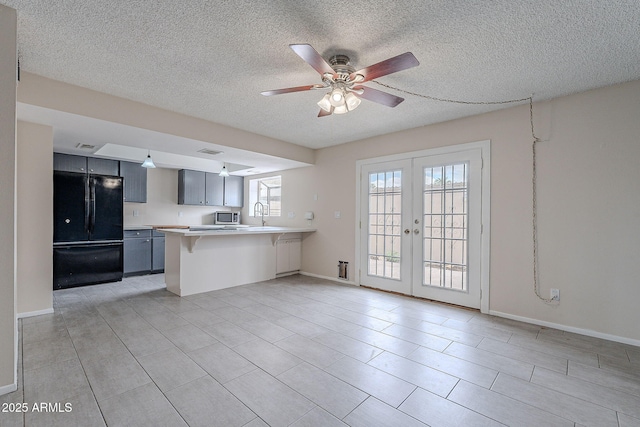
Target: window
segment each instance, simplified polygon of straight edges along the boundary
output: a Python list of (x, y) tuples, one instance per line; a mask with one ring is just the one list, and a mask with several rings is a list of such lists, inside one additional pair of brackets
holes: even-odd
[(253, 217), (257, 215), (260, 216), (260, 208), (256, 209), (256, 203), (260, 202), (264, 207), (264, 217), (269, 216), (273, 217), (277, 216), (281, 216), (281, 176), (274, 176), (272, 177), (268, 177), (250, 180), (249, 186), (250, 194), (249, 199), (250, 203), (249, 210), (249, 216)]

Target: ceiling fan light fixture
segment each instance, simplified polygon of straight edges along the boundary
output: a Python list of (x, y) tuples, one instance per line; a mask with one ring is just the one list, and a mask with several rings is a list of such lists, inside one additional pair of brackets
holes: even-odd
[(354, 93), (350, 92), (348, 92), (345, 97), (345, 99), (346, 105), (348, 110), (351, 111), (358, 107), (360, 105), (361, 101)]
[(330, 94), (330, 102), (334, 107), (338, 107), (344, 105), (345, 100), (344, 102), (345, 95), (343, 89), (337, 87), (332, 90)]
[(331, 106), (330, 99), (330, 95), (328, 92), (317, 104), (320, 108), (329, 113), (331, 112), (332, 104)]
[(150, 150), (148, 151), (148, 155), (147, 157), (141, 165), (142, 167), (147, 168), (156, 168), (156, 167), (150, 155)]
[(348, 112), (349, 110), (346, 104), (342, 104), (342, 105), (334, 107), (333, 113), (338, 114), (344, 114)]

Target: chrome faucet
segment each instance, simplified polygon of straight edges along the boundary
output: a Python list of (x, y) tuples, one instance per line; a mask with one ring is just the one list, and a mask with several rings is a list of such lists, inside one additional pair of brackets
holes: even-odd
[(263, 228), (265, 226), (264, 213), (264, 205), (260, 202), (259, 201), (254, 204), (254, 217), (258, 216), (259, 213), (261, 216), (262, 224)]

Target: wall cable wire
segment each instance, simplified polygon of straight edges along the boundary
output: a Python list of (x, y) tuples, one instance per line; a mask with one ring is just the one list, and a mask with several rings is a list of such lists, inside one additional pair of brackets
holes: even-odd
[(524, 98), (496, 101), (472, 101), (458, 100), (436, 97), (417, 93), (405, 90), (382, 83), (376, 80), (371, 80), (372, 82), (389, 89), (406, 94), (435, 101), (469, 105), (498, 105), (524, 102), (528, 100), (532, 143), (532, 230), (533, 252), (533, 289), (536, 296), (546, 304), (558, 303), (556, 301), (542, 297), (540, 293), (538, 255), (538, 235), (537, 212), (537, 171), (536, 144), (542, 140), (535, 135), (533, 115), (533, 95)]

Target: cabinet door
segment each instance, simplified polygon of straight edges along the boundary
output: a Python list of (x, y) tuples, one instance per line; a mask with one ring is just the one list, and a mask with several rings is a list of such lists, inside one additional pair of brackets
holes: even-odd
[(120, 174), (124, 179), (123, 185), (124, 187), (124, 201), (128, 202), (147, 203), (147, 169), (140, 166), (140, 163), (121, 161), (120, 164)]
[(186, 170), (179, 170), (178, 195), (178, 204), (189, 205), (200, 205), (204, 206), (205, 202), (205, 172)]
[(224, 206), (233, 207), (242, 207), (243, 205), (244, 182), (244, 178), (240, 176), (230, 176), (224, 178)]
[(276, 274), (296, 271), (301, 269), (301, 239), (288, 239), (278, 241), (276, 245)]
[(102, 175), (115, 176), (119, 176), (119, 162), (116, 160), (89, 157), (87, 160), (87, 169), (90, 174)]
[(289, 271), (296, 271), (301, 269), (301, 239), (288, 240), (289, 252)]
[(54, 160), (53, 169), (56, 171), (61, 171), (83, 173), (87, 173), (87, 158), (83, 156), (79, 156), (59, 153), (54, 153)]
[(209, 206), (224, 206), (224, 188), (225, 178), (221, 177), (217, 174), (213, 173), (206, 173), (206, 179), (205, 177), (206, 185), (206, 197), (205, 204)]
[(152, 261), (152, 272), (160, 272), (164, 271), (165, 261), (165, 237), (157, 237), (153, 236)]
[(147, 273), (151, 271), (151, 265), (152, 243), (151, 238), (132, 238), (124, 240), (124, 274)]
[(285, 240), (281, 240), (276, 243), (276, 274), (287, 272), (289, 271), (289, 253), (288, 242)]

